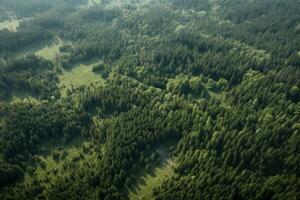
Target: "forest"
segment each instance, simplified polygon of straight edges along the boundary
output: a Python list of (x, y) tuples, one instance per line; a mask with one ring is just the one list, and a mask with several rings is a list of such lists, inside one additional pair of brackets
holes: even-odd
[(300, 200), (300, 0), (294, 0), (50, 0), (0, 0), (0, 200), (216, 200)]

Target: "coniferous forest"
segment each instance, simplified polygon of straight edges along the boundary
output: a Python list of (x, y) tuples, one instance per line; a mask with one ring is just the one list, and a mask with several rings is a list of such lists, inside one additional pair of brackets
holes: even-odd
[(0, 200), (219, 200), (300, 200), (300, 0), (295, 0), (0, 0)]

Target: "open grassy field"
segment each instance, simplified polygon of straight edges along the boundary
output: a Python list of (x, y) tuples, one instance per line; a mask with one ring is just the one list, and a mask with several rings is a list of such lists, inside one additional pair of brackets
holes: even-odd
[(64, 95), (67, 89), (71, 88), (72, 86), (77, 87), (83, 85), (89, 85), (92, 83), (100, 82), (104, 82), (104, 79), (100, 76), (102, 75), (97, 74), (92, 71), (94, 65), (95, 65), (100, 62), (95, 62), (93, 63), (82, 63), (78, 64), (75, 66), (69, 71), (64, 71), (62, 75), (60, 75), (60, 87), (62, 91), (62, 95)]
[(59, 54), (60, 48), (61, 47), (62, 47), (64, 43), (63, 42), (61, 39), (57, 38), (52, 43), (48, 44), (42, 48), (36, 51), (35, 54), (36, 55), (52, 61), (54, 60), (57, 54)]
[(18, 27), (19, 27), (19, 23), (20, 21), (15, 19), (11, 19), (9, 20), (5, 20), (7, 21), (0, 22), (0, 30), (8, 29), (9, 31), (16, 32)]

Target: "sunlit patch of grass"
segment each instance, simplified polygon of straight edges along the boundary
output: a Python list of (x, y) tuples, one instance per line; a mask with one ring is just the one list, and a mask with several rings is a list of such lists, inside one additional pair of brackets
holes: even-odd
[[(45, 155), (41, 155), (37, 156), (40, 161), (36, 163), (36, 167), (32, 170), (34, 171), (27, 170), (24, 177), (24, 183), (29, 183), (35, 178), (42, 181), (45, 188), (49, 185), (47, 184), (54, 183), (57, 178), (66, 177), (71, 176), (75, 169), (80, 169), (78, 168), (84, 167), (86, 162), (91, 163), (89, 164), (98, 162), (97, 159), (97, 154), (92, 147), (92, 143), (88, 141), (84, 141), (76, 145), (75, 144), (69, 145), (60, 145), (60, 147), (54, 148)], [(57, 160), (53, 157), (53, 152), (55, 152), (59, 155)], [(87, 150), (86, 151), (82, 150), (84, 145)], [(44, 164), (38, 164), (42, 162)]]
[(163, 181), (172, 176), (174, 172), (175, 161), (171, 159), (167, 159), (162, 165), (154, 169), (152, 173), (148, 173), (142, 176), (137, 180), (138, 184), (134, 189), (130, 191), (129, 195), (129, 199), (134, 200), (152, 200), (153, 198), (152, 193), (154, 188), (155, 188), (159, 186), (163, 183)]
[(109, 3), (108, 7), (121, 7), (125, 5), (131, 4), (139, 7), (145, 5), (149, 4), (152, 1), (150, 0), (111, 0)]
[(6, 29), (13, 32), (16, 32), (18, 27), (19, 27), (19, 25), (20, 21), (15, 19), (11, 19), (9, 20), (5, 20), (7, 21), (0, 22), (0, 30), (2, 30)]
[(97, 5), (101, 3), (101, 0), (88, 0), (88, 5), (93, 6), (93, 5)]
[(44, 47), (35, 52), (35, 55), (42, 57), (49, 60), (55, 60), (56, 55), (59, 54), (60, 50), (60, 47), (62, 47), (64, 43), (63, 42), (61, 39), (55, 39), (52, 43), (48, 45), (48, 44)]
[(65, 44), (65, 42), (58, 38), (54, 38), (56, 39), (49, 40), (42, 43), (36, 44), (26, 47), (23, 48), (12, 54), (15, 57), (21, 57), (30, 54), (34, 54), (37, 56), (39, 56), (52, 61), (55, 60), (56, 54), (58, 54), (60, 53), (59, 48)]
[(87, 2), (86, 3), (79, 6), (79, 8), (89, 8), (93, 6), (98, 5), (101, 3), (101, 0), (87, 0)]
[(137, 181), (134, 187), (130, 189), (129, 194), (129, 199), (132, 200), (152, 200), (153, 198), (153, 189), (158, 187), (161, 186), (164, 181), (171, 177), (174, 173), (174, 169), (176, 165), (176, 163), (175, 159), (171, 158), (169, 154), (169, 148), (170, 148), (175, 144), (173, 140), (171, 142), (162, 147), (158, 148), (158, 152), (159, 152), (161, 156), (161, 160), (159, 165), (148, 172), (144, 170), (142, 170), (135, 175), (137, 178), (138, 176)]
[(94, 65), (98, 64), (100, 62), (95, 62), (97, 63), (87, 64), (81, 63), (76, 65), (69, 71), (64, 71), (60, 77), (60, 85), (61, 91), (63, 95), (66, 93), (67, 89), (84, 85), (89, 85), (93, 83), (104, 82), (104, 79), (100, 76), (102, 75), (97, 74), (92, 71)]

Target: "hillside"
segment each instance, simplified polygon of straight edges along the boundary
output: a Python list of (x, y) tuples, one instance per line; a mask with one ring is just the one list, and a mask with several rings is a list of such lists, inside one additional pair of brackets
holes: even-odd
[(0, 200), (42, 199), (99, 200), (204, 200), (296, 200), (300, 198), (300, 0), (94, 0), (0, 0)]

